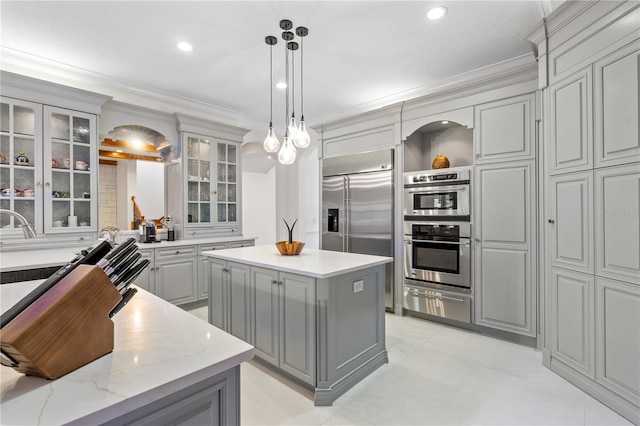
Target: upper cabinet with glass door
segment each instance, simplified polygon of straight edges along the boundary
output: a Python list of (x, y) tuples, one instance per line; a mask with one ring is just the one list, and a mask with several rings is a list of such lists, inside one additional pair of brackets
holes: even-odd
[(231, 142), (223, 142), (212, 137), (203, 136), (192, 134), (184, 134), (186, 149), (186, 227), (199, 227), (203, 225), (221, 226), (226, 225), (238, 225), (238, 157), (239, 153), (238, 144)]
[[(23, 216), (31, 225), (35, 226), (37, 232), (42, 232), (42, 223), (39, 219), (42, 211), (42, 187), (41, 148), (42, 144), (41, 137), (42, 109), (40, 105), (24, 101), (0, 97), (0, 208), (13, 211)], [(16, 232), (21, 225), (15, 217), (2, 214), (0, 218), (0, 225), (3, 234)]]
[(44, 150), (45, 178), (44, 198), (45, 202), (45, 232), (64, 232), (72, 228), (79, 228), (83, 230), (97, 230), (97, 193), (96, 116), (60, 108), (45, 106)]

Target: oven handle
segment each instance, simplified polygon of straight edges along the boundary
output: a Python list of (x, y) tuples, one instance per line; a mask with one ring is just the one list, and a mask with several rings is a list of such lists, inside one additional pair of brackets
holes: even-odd
[(413, 295), (416, 296), (424, 297), (430, 299), (446, 299), (455, 301), (459, 302), (463, 302), (466, 300), (464, 299), (458, 298), (442, 295), (432, 295), (424, 293), (422, 293), (418, 290), (414, 289), (408, 289), (407, 291)]
[(433, 193), (441, 193), (444, 191), (459, 191), (464, 192), (468, 190), (468, 183), (466, 184), (457, 185), (439, 186), (431, 186), (427, 187), (423, 186), (406, 186), (405, 184), (404, 191), (409, 194), (418, 193), (426, 193), (424, 194)]
[(425, 240), (421, 240), (405, 239), (405, 243), (410, 244), (415, 243), (413, 242), (419, 243), (428, 242), (426, 243), (440, 244), (459, 245), (470, 246), (470, 240), (458, 242), (442, 241)]

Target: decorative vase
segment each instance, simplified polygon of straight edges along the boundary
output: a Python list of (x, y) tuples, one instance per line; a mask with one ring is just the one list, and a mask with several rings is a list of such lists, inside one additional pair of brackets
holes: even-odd
[(433, 169), (441, 169), (448, 168), (450, 167), (450, 163), (447, 157), (443, 155), (437, 155), (433, 161), (432, 166)]

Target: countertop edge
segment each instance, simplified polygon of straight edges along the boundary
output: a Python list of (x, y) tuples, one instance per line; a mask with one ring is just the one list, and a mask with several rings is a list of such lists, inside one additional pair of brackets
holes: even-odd
[(228, 254), (224, 251), (203, 251), (201, 254), (209, 257), (246, 264), (271, 269), (276, 269), (279, 271), (287, 272), (315, 278), (323, 279), (330, 278), (366, 268), (382, 265), (393, 262), (393, 258), (389, 257), (375, 256), (381, 258), (378, 260), (373, 260), (364, 265), (356, 265), (324, 273), (302, 269), (294, 267), (290, 267), (254, 259), (239, 258), (231, 253)]

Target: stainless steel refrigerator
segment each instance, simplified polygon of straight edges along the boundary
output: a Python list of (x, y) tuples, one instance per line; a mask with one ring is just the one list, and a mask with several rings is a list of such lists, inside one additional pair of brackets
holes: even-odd
[[(329, 250), (393, 257), (393, 199), (393, 150), (384, 150), (353, 155), (323, 159), (322, 212), (322, 249)], [(394, 311), (394, 268), (392, 262), (386, 264), (385, 304), (387, 311)]]

